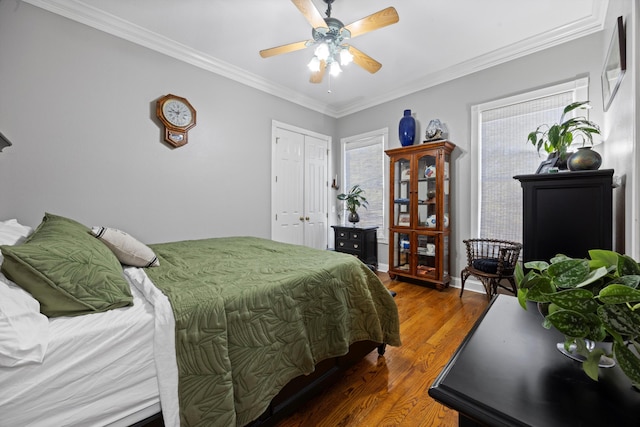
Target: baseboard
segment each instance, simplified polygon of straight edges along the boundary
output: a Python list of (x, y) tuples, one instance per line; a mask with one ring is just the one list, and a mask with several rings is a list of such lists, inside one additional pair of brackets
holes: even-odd
[[(486, 294), (485, 289), (481, 282), (473, 279), (471, 275), (465, 282), (465, 292), (468, 291), (479, 293)], [(451, 277), (450, 287), (457, 288), (461, 288), (461, 279), (458, 277)], [(379, 264), (377, 270), (384, 273), (387, 273), (389, 268), (388, 264)]]

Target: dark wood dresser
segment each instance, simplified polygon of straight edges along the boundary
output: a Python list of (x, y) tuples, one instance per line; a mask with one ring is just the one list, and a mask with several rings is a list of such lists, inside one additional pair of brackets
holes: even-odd
[(351, 254), (358, 257), (364, 263), (371, 267), (372, 269), (377, 270), (378, 264), (377, 227), (364, 227), (362, 228), (350, 226), (334, 226), (335, 246), (335, 251)]
[(588, 257), (588, 249), (612, 249), (612, 192), (613, 170), (607, 170), (562, 172), (553, 174), (541, 174), (519, 175), (513, 178), (520, 181), (523, 191), (523, 261), (548, 260), (560, 253), (576, 258)]

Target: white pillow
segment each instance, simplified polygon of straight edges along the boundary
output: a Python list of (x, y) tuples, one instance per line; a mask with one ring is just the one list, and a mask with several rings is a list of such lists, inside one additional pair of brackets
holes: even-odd
[(40, 305), (30, 294), (0, 274), (0, 366), (10, 367), (34, 363), (41, 363), (45, 355), (49, 341), (49, 322), (47, 317), (40, 313)]
[(14, 245), (22, 243), (31, 232), (33, 228), (19, 224), (16, 219), (11, 219), (4, 221), (0, 221), (0, 245)]
[(98, 238), (108, 246), (122, 264), (138, 267), (152, 267), (160, 265), (158, 259), (153, 251), (147, 246), (121, 230), (104, 227), (92, 227), (91, 232), (94, 236)]

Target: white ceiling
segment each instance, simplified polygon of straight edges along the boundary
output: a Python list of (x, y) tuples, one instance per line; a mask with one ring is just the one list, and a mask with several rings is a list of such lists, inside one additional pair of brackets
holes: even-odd
[[(351, 44), (383, 64), (380, 71), (372, 75), (354, 64), (344, 67), (342, 75), (331, 79), (330, 94), (327, 76), (322, 84), (310, 84), (306, 65), (314, 53), (308, 49), (264, 59), (259, 56), (259, 50), (311, 38), (311, 26), (290, 0), (24, 0), (29, 3), (185, 61), (329, 115), (338, 117), (543, 49), (601, 30), (609, 0), (334, 0), (332, 15), (346, 25), (389, 6), (396, 7), (400, 22), (351, 39)], [(312, 0), (324, 17), (327, 5), (321, 0)]]

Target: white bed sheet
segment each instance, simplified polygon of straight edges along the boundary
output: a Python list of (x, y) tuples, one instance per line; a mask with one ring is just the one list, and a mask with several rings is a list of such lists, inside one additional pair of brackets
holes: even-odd
[(9, 368), (0, 367), (0, 427), (101, 426), (118, 426), (129, 425), (160, 411), (159, 391), (154, 356), (155, 309), (135, 286), (131, 286), (134, 299), (133, 306), (83, 316), (53, 318), (49, 324), (50, 342), (42, 363)]
[(180, 422), (178, 392), (178, 373), (175, 349), (175, 320), (169, 300), (164, 293), (157, 288), (146, 274), (142, 268), (129, 267), (125, 269), (125, 275), (132, 284), (140, 291), (153, 307), (155, 320), (154, 347), (154, 353), (160, 399), (162, 403), (162, 413), (165, 427), (180, 427)]

